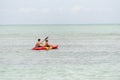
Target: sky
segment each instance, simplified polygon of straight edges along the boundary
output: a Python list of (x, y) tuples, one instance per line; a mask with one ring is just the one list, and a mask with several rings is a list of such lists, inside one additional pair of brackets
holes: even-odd
[(120, 24), (120, 0), (0, 0), (0, 24)]

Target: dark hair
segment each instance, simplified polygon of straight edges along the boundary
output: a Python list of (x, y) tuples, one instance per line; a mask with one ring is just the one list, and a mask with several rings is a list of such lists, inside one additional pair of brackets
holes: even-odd
[(46, 41), (47, 42), (48, 42), (47, 38)]
[(37, 40), (40, 41), (40, 39)]

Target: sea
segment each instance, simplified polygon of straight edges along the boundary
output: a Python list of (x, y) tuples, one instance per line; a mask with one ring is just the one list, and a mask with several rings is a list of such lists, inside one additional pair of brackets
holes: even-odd
[[(0, 80), (120, 80), (120, 25), (118, 24), (65, 24), (42, 24), (40, 25), (0, 25)], [(47, 37), (49, 37), (49, 43), (53, 45), (58, 43), (58, 49), (50, 50), (32, 50), (39, 37), (42, 41), (43, 40)]]

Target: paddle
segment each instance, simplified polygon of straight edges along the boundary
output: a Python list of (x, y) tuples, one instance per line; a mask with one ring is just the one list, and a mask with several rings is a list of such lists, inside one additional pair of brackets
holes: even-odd
[(42, 42), (43, 43), (47, 38), (48, 40), (48, 35)]

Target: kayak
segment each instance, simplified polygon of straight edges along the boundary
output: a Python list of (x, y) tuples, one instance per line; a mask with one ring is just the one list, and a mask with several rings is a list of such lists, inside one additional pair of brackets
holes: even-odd
[(33, 50), (46, 50), (53, 49), (57, 49), (58, 47), (58, 45), (54, 45), (50, 47), (35, 47), (31, 49)]

